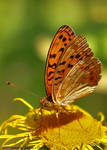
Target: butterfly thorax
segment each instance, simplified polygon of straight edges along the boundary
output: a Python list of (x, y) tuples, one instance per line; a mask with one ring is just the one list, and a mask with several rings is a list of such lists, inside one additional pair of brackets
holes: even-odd
[[(56, 110), (60, 110), (61, 108), (61, 110), (65, 108), (65, 105), (60, 105), (59, 103), (55, 103), (52, 98), (52, 96), (45, 96), (47, 97), (42, 97), (44, 98), (40, 99), (40, 102), (43, 107), (44, 109), (44, 107), (50, 109), (48, 108), (52, 109), (52, 108)], [(67, 105), (66, 104), (66, 106), (67, 106)]]

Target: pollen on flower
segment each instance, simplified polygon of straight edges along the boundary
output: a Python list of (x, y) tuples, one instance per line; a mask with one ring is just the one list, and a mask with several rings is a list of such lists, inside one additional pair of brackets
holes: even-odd
[[(19, 100), (25, 104), (29, 109), (29, 112), (24, 116), (18, 115), (14, 115), (12, 116), (0, 126), (0, 139), (5, 139), (2, 145), (2, 148), (8, 147), (12, 149), (16, 147), (20, 150), (22, 148), (28, 148), (32, 150), (38, 150), (45, 145), (51, 150), (60, 150), (81, 149), (93, 149), (93, 146), (102, 149), (100, 145), (100, 144), (104, 144), (104, 149), (107, 149), (107, 127), (102, 124), (104, 117), (102, 113), (100, 113), (101, 119), (102, 120), (98, 121), (92, 117), (89, 113), (86, 112), (82, 109), (75, 105), (67, 106), (63, 108), (61, 108), (57, 111), (56, 109), (52, 108), (51, 109), (47, 108), (37, 108), (35, 109), (29, 104), (24, 100), (20, 98), (18, 98), (14, 100)], [(15, 128), (21, 131), (13, 134), (9, 134), (9, 127)]]

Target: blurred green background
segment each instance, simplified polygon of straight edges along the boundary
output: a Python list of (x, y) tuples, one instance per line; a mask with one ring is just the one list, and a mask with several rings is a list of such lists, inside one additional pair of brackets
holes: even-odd
[[(0, 123), (6, 119), (13, 114), (23, 114), (27, 113), (28, 109), (24, 105), (19, 102), (13, 103), (12, 99), (16, 97), (22, 97), (35, 107), (40, 105), (40, 98), (45, 96), (44, 77), (45, 64), (47, 52), (54, 35), (60, 26), (65, 24), (71, 26), (74, 30), (76, 34), (80, 34), (85, 35), (87, 39), (90, 46), (94, 52), (97, 57), (102, 61), (103, 65), (103, 75), (98, 87), (96, 91), (92, 94), (74, 103), (77, 104), (89, 112), (96, 117), (98, 112), (101, 111), (105, 114), (106, 118), (107, 118), (107, 80), (107, 67), (106, 69), (107, 61), (107, 0), (89, 0), (91, 1), (85, 0), (53, 0), (55, 1), (48, 0), (44, 1), (40, 0), (13, 0), (3, 1), (1, 0), (0, 3)], [(38, 95), (38, 97), (33, 96), (25, 92), (13, 87), (4, 84), (5, 81), (10, 81), (17, 85), (34, 93)]]

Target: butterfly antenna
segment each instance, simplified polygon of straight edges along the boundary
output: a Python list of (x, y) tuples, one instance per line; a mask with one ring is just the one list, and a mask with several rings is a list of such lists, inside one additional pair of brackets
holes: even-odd
[(8, 85), (12, 86), (13, 87), (17, 88), (22, 91), (26, 92), (36, 97), (40, 98), (41, 97), (36, 94), (32, 92), (20, 87), (9, 81), (6, 81), (5, 84)]

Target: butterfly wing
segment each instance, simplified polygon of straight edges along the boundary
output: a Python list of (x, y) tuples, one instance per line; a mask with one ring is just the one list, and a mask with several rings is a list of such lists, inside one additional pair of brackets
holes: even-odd
[(72, 43), (72, 40), (75, 36), (73, 31), (69, 26), (65, 25), (61, 27), (60, 27), (55, 36), (53, 40), (49, 49), (49, 51), (47, 57), (45, 73), (45, 84), (46, 92), (48, 97), (51, 96), (52, 92), (52, 84), (54, 75), (59, 59), (63, 53), (70, 43)]
[(75, 37), (72, 42), (72, 43), (66, 50), (60, 58), (59, 62), (55, 72), (54, 77), (52, 88), (52, 96), (55, 103), (59, 103), (63, 105), (64, 104), (71, 103), (76, 100), (87, 95), (93, 91), (98, 83), (101, 77), (101, 64), (99, 60), (94, 57), (92, 52), (88, 45), (87, 41), (86, 40), (83, 36), (75, 36)]

